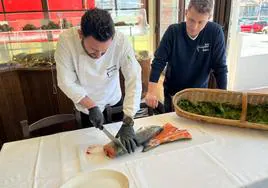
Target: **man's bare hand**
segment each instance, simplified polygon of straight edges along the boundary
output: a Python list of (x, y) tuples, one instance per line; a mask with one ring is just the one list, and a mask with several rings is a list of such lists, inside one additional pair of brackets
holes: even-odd
[(145, 101), (148, 106), (154, 109), (156, 108), (158, 104), (158, 100), (156, 95), (157, 91), (157, 83), (151, 82), (149, 82), (148, 87), (148, 91), (145, 97)]
[(146, 96), (145, 97), (145, 101), (148, 106), (154, 109), (158, 106), (158, 100), (156, 96), (157, 95), (155, 95), (152, 93), (147, 92)]
[(78, 103), (80, 104), (84, 107), (88, 109), (92, 108), (96, 106), (95, 102), (90, 99), (90, 98), (86, 96), (87, 97), (85, 97)]

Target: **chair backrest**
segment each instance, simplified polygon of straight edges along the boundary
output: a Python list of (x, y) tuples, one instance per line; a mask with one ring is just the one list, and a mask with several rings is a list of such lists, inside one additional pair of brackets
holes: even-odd
[(30, 125), (28, 125), (28, 121), (26, 120), (21, 121), (20, 123), (22, 128), (23, 136), (24, 138), (28, 138), (31, 136), (31, 132), (44, 128), (57, 124), (59, 124), (68, 122), (72, 121), (76, 119), (74, 114), (59, 114), (51, 116), (42, 119)]
[(215, 89), (217, 89), (218, 88), (217, 83), (216, 76), (215, 78), (214, 71), (211, 71), (209, 75), (208, 88)]
[[(144, 113), (143, 111), (140, 115), (138, 111), (136, 115), (134, 118), (139, 118), (143, 117), (150, 116), (158, 114), (162, 114), (165, 113), (164, 109), (164, 105), (160, 102), (159, 102), (157, 107), (154, 109), (147, 106), (146, 103), (142, 102), (141, 104), (140, 102), (140, 107), (141, 111), (143, 110), (141, 109), (146, 109), (148, 110)], [(105, 108), (106, 112), (105, 118), (106, 122), (104, 123), (110, 123), (115, 122), (112, 117), (113, 114), (117, 114), (118, 113), (123, 112), (123, 105), (119, 106), (113, 107), (109, 105), (108, 104)]]

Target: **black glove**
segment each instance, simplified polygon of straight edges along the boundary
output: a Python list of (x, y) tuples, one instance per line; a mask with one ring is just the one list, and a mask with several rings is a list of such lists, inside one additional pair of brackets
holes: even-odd
[(133, 127), (134, 123), (133, 119), (129, 117), (125, 117), (123, 120), (123, 123), (116, 136), (116, 138), (120, 137), (120, 140), (121, 142), (125, 147), (128, 151), (128, 153), (134, 152), (136, 147), (138, 146), (138, 143), (136, 139), (136, 135), (134, 130)]
[(99, 107), (96, 106), (87, 110), (89, 110), (89, 120), (92, 125), (96, 128), (98, 128), (102, 130), (103, 129), (104, 117), (102, 113), (99, 108)]

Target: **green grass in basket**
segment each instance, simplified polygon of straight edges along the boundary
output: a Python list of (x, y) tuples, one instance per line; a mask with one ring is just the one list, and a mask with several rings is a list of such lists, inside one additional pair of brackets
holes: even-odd
[[(222, 118), (229, 119), (238, 120), (240, 119), (242, 108), (241, 110), (241, 105), (236, 105), (224, 103), (208, 102), (201, 102), (193, 103), (188, 100), (184, 99), (179, 101), (178, 101), (177, 105), (182, 109), (188, 112), (206, 116)], [(247, 113), (247, 118), (246, 118), (248, 122), (266, 124), (268, 124), (268, 104), (253, 105), (249, 104), (248, 106)]]
[(241, 116), (241, 105), (233, 105), (224, 103), (208, 102), (201, 102), (193, 103), (188, 100), (182, 99), (184, 100), (180, 100), (177, 104), (180, 108), (186, 111), (197, 114), (206, 116), (222, 118), (228, 119), (239, 120)]
[(268, 104), (253, 105), (249, 104), (248, 107), (247, 115), (247, 119), (249, 122), (265, 124), (268, 124)]

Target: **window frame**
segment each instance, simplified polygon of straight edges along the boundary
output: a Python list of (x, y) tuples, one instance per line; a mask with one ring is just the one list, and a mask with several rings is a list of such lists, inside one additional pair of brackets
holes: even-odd
[[(232, 0), (216, 0), (218, 1), (214, 1), (214, 8), (213, 21), (219, 24), (223, 27), (225, 36), (225, 41), (227, 40), (228, 30), (230, 19), (231, 8)], [(157, 47), (161, 39), (160, 38), (160, 12), (161, 0), (156, 0), (156, 16), (155, 20), (156, 26), (155, 24), (156, 42)], [(178, 22), (180, 22), (184, 21), (185, 15), (185, 0), (177, 0), (179, 6), (178, 13)]]
[[(88, 1), (90, 0), (76, 0), (78, 1), (82, 1), (82, 9), (80, 10), (50, 10), (48, 5), (48, 1), (46, 0), (40, 0), (42, 5), (42, 10), (40, 11), (30, 10), (32, 11), (17, 11), (11, 12), (5, 11), (4, 2), (4, 0), (1, 0), (1, 4), (2, 6), (3, 12), (0, 12), (1, 17), (3, 15), (5, 19), (4, 21), (9, 21), (6, 19), (6, 15), (8, 14), (21, 13), (32, 13), (39, 12), (44, 14), (44, 18), (39, 18), (42, 19), (48, 19), (50, 18), (49, 15), (50, 12), (76, 12), (89, 10), (87, 9), (92, 7), (87, 7), (90, 5)], [(149, 21), (148, 16), (148, 12), (149, 8), (148, 7), (149, 3), (147, 2), (150, 0), (141, 0), (141, 3), (144, 5), (140, 8), (144, 8), (146, 10), (147, 18), (147, 22)], [(132, 8), (128, 8), (125, 10), (134, 9)], [(94, 2), (94, 6), (95, 4), (95, 0), (93, 0)], [(117, 2), (117, 0), (113, 0), (116, 2)]]

